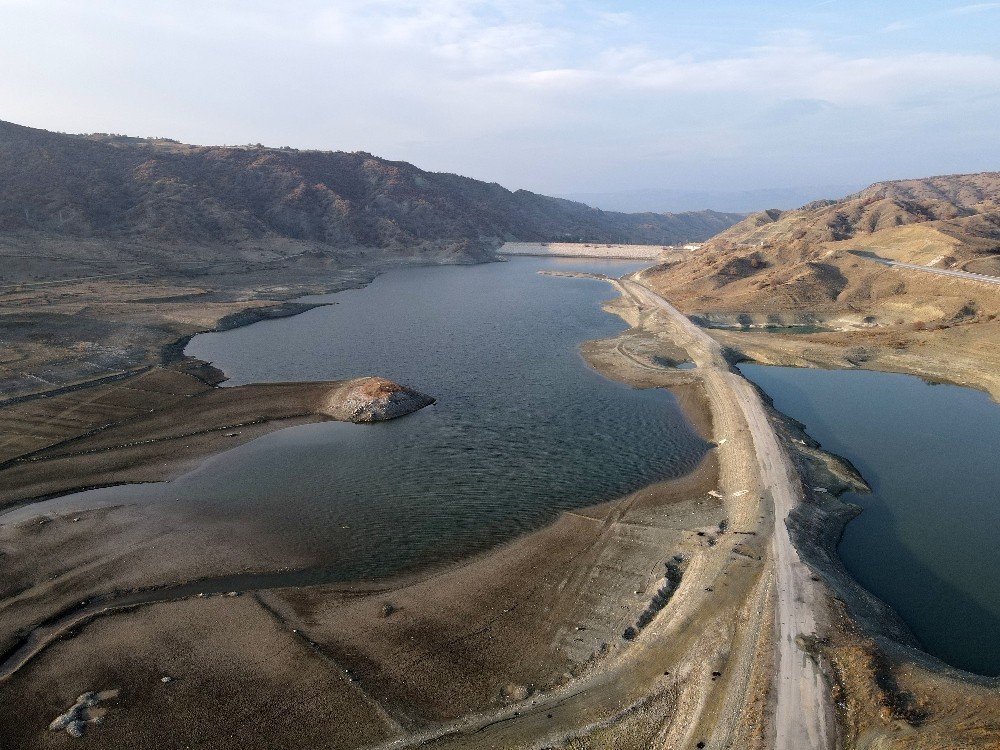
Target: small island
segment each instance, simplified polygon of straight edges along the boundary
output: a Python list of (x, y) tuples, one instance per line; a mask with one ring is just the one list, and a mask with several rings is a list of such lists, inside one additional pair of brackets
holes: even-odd
[(435, 399), (389, 380), (375, 376), (369, 376), (346, 381), (332, 390), (324, 406), (320, 408), (319, 412), (338, 420), (359, 423), (370, 423), (390, 420), (407, 415), (434, 403)]

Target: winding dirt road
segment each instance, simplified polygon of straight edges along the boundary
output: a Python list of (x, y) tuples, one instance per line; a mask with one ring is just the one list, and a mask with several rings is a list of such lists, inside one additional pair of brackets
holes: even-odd
[(740, 407), (752, 437), (757, 456), (761, 489), (772, 500), (775, 517), (773, 544), (777, 590), (775, 619), (777, 658), (775, 678), (775, 750), (826, 750), (833, 746), (834, 732), (831, 704), (823, 675), (817, 664), (796, 643), (797, 636), (813, 634), (816, 628), (815, 613), (820, 594), (808, 568), (800, 559), (791, 541), (786, 523), (789, 515), (801, 500), (801, 483), (768, 418), (766, 410), (756, 390), (744, 379), (731, 371), (718, 343), (656, 293), (636, 281), (626, 279), (621, 282), (623, 288), (641, 303), (657, 308), (671, 319), (684, 340), (680, 342), (701, 370), (710, 398), (724, 398), (726, 390)]

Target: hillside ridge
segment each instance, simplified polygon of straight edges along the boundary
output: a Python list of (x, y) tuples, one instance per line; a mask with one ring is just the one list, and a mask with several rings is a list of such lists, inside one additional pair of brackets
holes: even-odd
[(163, 138), (139, 138), (106, 134), (66, 135), (0, 121), (0, 233), (35, 232), (49, 235), (174, 244), (305, 243), (332, 248), (417, 248), (428, 243), (442, 244), (475, 256), (508, 240), (621, 242), (659, 244), (704, 240), (741, 219), (741, 215), (707, 211), (676, 214), (629, 214), (597, 210), (581, 204), (447, 173), (427, 172), (407, 162), (383, 159), (366, 152), (302, 150), (257, 146), (194, 146)]
[(763, 246), (840, 241), (912, 224), (943, 222), (937, 229), (977, 245), (1000, 240), (1000, 172), (981, 172), (961, 175), (944, 175), (926, 178), (877, 182), (862, 190), (837, 200), (813, 201), (798, 209), (783, 211), (772, 209), (755, 213), (713, 238), (710, 243), (717, 248), (753, 245)]

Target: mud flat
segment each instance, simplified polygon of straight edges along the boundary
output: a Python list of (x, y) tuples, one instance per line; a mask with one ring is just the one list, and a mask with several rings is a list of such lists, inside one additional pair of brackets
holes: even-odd
[[(40, 448), (6, 459), (0, 472), (0, 508), (60, 494), (75, 489), (167, 480), (205, 457), (284, 427), (331, 419), (356, 422), (380, 421), (406, 415), (433, 403), (433, 399), (382, 378), (368, 377), (336, 382), (261, 384), (221, 390), (179, 370), (152, 371), (122, 384), (97, 388), (24, 403), (5, 411), (6, 420), (33, 425)], [(81, 431), (72, 437), (44, 445), (48, 417), (54, 434), (76, 416)], [(83, 420), (94, 414), (106, 419), (109, 413), (102, 406), (111, 406), (116, 420), (87, 425)]]
[[(365, 746), (625, 748), (682, 747), (800, 748), (800, 719), (825, 720), (810, 737), (886, 747), (989, 747), (998, 737), (988, 717), (999, 715), (995, 687), (892, 649), (906, 638), (893, 614), (849, 577), (834, 553), (837, 533), (852, 511), (829, 495), (865, 486), (850, 466), (823, 451), (791, 420), (765, 407), (748, 412), (755, 392), (727, 368), (730, 354), (636, 285), (620, 284), (595, 265), (581, 270), (582, 279), (540, 279), (576, 291), (611, 282), (623, 294), (604, 304), (631, 327), (582, 344), (583, 356), (600, 374), (649, 391), (639, 411), (613, 410), (629, 432), (670, 443), (641, 417), (668, 387), (694, 433), (709, 445), (688, 473), (619, 493), (600, 503), (557, 508), (535, 531), (400, 575), (319, 582), (305, 574), (319, 562), (313, 551), (272, 532), (293, 506), (284, 499), (261, 527), (240, 523), (225, 505), (215, 514), (183, 498), (150, 504), (124, 502), (84, 511), (64, 509), (0, 526), (0, 550), (12, 564), (0, 604), (6, 651), (0, 670), (0, 725), (5, 743), (17, 747), (48, 747), (48, 724), (85, 691), (120, 690), (102, 705), (104, 723), (84, 726), (87, 742), (103, 748), (184, 742), (204, 747)], [(338, 426), (382, 439), (448, 413), (476, 414), (442, 379), (438, 389), (428, 387), (436, 352), (402, 329), (398, 335), (429, 356), (408, 361), (413, 386), (442, 397), (437, 407), (377, 428)], [(785, 450), (806, 485), (787, 527), (803, 562), (791, 596), (776, 548), (773, 486), (785, 483), (794, 495), (797, 478), (773, 472)], [(258, 394), (284, 403), (289, 420), (300, 419), (302, 391), (322, 384), (238, 385), (242, 378), (258, 378), (253, 357), (239, 361), (233, 388), (196, 387), (212, 393)], [(217, 466), (242, 450), (255, 462), (254, 445), (287, 434), (298, 451), (325, 426), (298, 424), (208, 461)], [(337, 545), (355, 555), (350, 539), (363, 522), (334, 515)], [(374, 450), (361, 445), (387, 473), (399, 451)], [(482, 289), (468, 289), (487, 319), (498, 319)], [(341, 348), (333, 325), (320, 326), (331, 352)], [(785, 674), (793, 687), (775, 705), (774, 686)], [(789, 712), (790, 699), (816, 701), (811, 712)], [(391, 359), (362, 362), (396, 378)], [(763, 453), (756, 441), (773, 429), (776, 442)], [(475, 522), (511, 529), (502, 515)], [(782, 650), (776, 659), (775, 626), (783, 624)], [(232, 352), (260, 352), (236, 338)], [(34, 635), (42, 636), (28, 654), (23, 644)], [(447, 308), (432, 289), (433, 311)], [(321, 349), (322, 368), (338, 361)], [(334, 307), (306, 315), (336, 315)], [(325, 401), (318, 390), (309, 409)], [(513, 349), (512, 368), (524, 355)], [(405, 524), (419, 529), (416, 513)]]
[[(54, 511), (0, 527), (0, 547), (11, 561), (0, 605), (8, 660), (24, 637), (48, 623), (67, 622), (1, 682), (0, 712), (19, 711), (3, 716), (4, 740), (18, 747), (40, 747), (50, 740), (44, 728), (86, 690), (120, 689), (100, 726), (86, 726), (87, 741), (108, 747), (186, 738), (203, 746), (230, 746), (234, 736), (250, 747), (272, 747), (275, 735), (293, 744), (344, 747), (415, 733), (448, 734), (451, 721), (530, 702), (585, 675), (603, 675), (602, 666), (642, 647), (664, 603), (681, 594), (670, 581), (685, 573), (687, 559), (725, 534), (724, 507), (714, 495), (716, 463), (710, 454), (695, 463), (696, 470), (589, 508), (580, 504), (541, 530), (460, 564), (439, 566), (405, 580), (259, 590), (220, 591), (212, 573), (233, 572), (226, 581), (313, 563), (228, 521), (157, 505), (115, 504), (89, 510)], [(140, 404), (159, 397), (163, 413), (143, 414), (140, 406), (123, 415), (118, 436), (101, 424), (67, 447), (42, 446), (34, 461), (16, 462), (41, 468), (47, 461), (94, 460), (93, 482), (108, 483), (102, 461), (155, 435), (149, 479), (246, 436), (242, 408), (249, 404), (273, 417), (269, 427), (313, 418), (328, 384), (272, 384), (215, 389), (192, 375), (157, 375), (158, 391), (151, 381), (135, 395)], [(643, 372), (643, 385), (674, 385), (695, 429), (707, 440), (712, 428), (696, 383), (675, 370)], [(625, 707), (642, 700), (650, 683), (661, 690), (663, 659), (651, 660), (638, 683), (617, 696)], [(580, 722), (607, 718), (595, 704), (567, 709), (561, 720), (567, 732), (579, 731)], [(60, 490), (42, 484), (64, 480), (46, 467), (30, 497)], [(195, 414), (212, 439), (204, 444), (182, 424)], [(142, 594), (142, 606), (115, 607), (116, 596), (126, 603), (131, 590)], [(73, 623), (73, 613), (96, 601), (100, 609)], [(88, 464), (65, 470), (66, 480), (84, 475)], [(71, 400), (58, 413), (73, 414), (79, 403)], [(275, 704), (276, 694), (300, 696)]]
[[(333, 747), (389, 742), (398, 745), (533, 747), (541, 739), (554, 745), (616, 742), (622, 747), (644, 748), (659, 739), (674, 743), (723, 736), (743, 747), (765, 747), (771, 611), (766, 553), (769, 518), (756, 514), (759, 498), (731, 460), (722, 475), (713, 449), (690, 475), (653, 485), (599, 506), (563, 513), (555, 523), (482, 556), (406, 582), (274, 589), (240, 596), (190, 597), (111, 612), (83, 624), (76, 637), (53, 642), (0, 684), (1, 706), (20, 705), (17, 720), (2, 722), (11, 740), (25, 747), (43, 746), (36, 725), (66, 709), (62, 693), (80, 694), (89, 685), (114, 685), (121, 690), (100, 727), (86, 729), (97, 746), (184, 739), (212, 748), (237, 740), (250, 747), (270, 747), (276, 734), (289, 743)], [(622, 298), (608, 307), (646, 328), (586, 345), (586, 355), (601, 371), (645, 387), (673, 387), (698, 433), (727, 445), (726, 456), (744, 455), (753, 446), (731, 423), (715, 421), (697, 372), (658, 366), (651, 356), (667, 335), (632, 302)], [(86, 521), (55, 517), (41, 526), (19, 524), (12, 532), (56, 535)]]
[[(194, 597), (131, 609), (91, 621), (72, 640), (58, 640), (0, 686), (6, 739), (19, 747), (45, 746), (39, 728), (59, 712), (63, 693), (82, 692), (89, 685), (116, 685), (122, 696), (109, 705), (106, 723), (90, 732), (90, 741), (110, 747), (131, 742), (188, 741), (211, 747), (228, 747), (234, 737), (251, 747), (273, 747), (274, 738), (313, 746), (348, 747), (430, 728), (468, 713), (524, 703), (589, 671), (627, 648), (621, 634), (636, 623), (662, 585), (664, 552), (707, 545), (707, 539), (682, 530), (688, 524), (716, 528), (721, 516), (718, 502), (705, 493), (714, 484), (711, 461), (694, 475), (600, 507), (562, 516), (555, 524), (472, 562), (412, 582), (379, 586), (289, 588), (236, 596)], [(569, 712), (563, 720), (571, 727), (581, 717)], [(45, 530), (57, 529), (61, 519), (54, 519)]]

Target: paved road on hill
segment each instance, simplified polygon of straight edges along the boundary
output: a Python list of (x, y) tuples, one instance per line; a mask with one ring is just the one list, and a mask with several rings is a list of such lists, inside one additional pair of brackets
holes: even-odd
[(883, 258), (864, 252), (860, 253), (854, 252), (856, 256), (890, 267), (907, 269), (939, 275), (952, 277), (1000, 286), (1000, 277), (986, 275), (966, 271), (943, 269), (891, 260)]
[(801, 500), (801, 483), (771, 424), (761, 399), (751, 384), (730, 369), (723, 357), (718, 343), (656, 293), (636, 281), (623, 280), (624, 287), (646, 304), (658, 308), (672, 318), (688, 340), (684, 343), (701, 371), (709, 393), (727, 386), (741, 408), (754, 442), (762, 491), (773, 499), (775, 526), (772, 548), (775, 559), (777, 594), (776, 598), (777, 662), (774, 678), (776, 750), (827, 750), (833, 746), (834, 735), (831, 704), (823, 674), (817, 665), (796, 643), (797, 636), (813, 634), (816, 628), (815, 611), (821, 593), (791, 541), (786, 523), (789, 515)]

